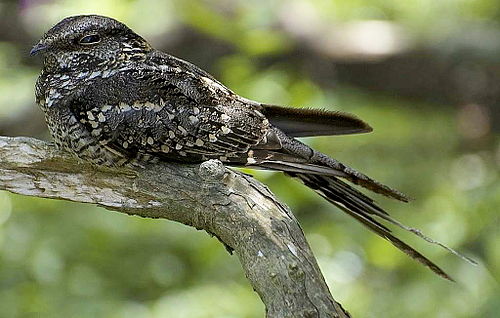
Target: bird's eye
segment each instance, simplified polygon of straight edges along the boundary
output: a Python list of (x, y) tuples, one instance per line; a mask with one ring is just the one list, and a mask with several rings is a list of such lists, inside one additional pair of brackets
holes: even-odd
[(79, 44), (84, 45), (91, 45), (99, 43), (101, 39), (99, 35), (97, 34), (91, 34), (89, 35), (83, 36), (83, 37), (79, 39)]

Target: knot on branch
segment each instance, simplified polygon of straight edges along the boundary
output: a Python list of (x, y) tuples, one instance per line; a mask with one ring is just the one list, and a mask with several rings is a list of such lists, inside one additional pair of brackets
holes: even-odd
[(221, 181), (224, 176), (226, 172), (226, 169), (222, 162), (216, 159), (211, 159), (209, 160), (204, 162), (200, 164), (198, 172), (201, 178), (206, 181)]

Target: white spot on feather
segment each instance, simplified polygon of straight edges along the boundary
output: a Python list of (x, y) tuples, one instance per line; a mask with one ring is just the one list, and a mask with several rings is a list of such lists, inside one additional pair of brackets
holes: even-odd
[(90, 72), (82, 72), (78, 74), (77, 77), (79, 79), (86, 77), (89, 73)]
[(161, 151), (165, 153), (168, 153), (170, 150), (170, 148), (166, 145), (161, 145)]
[(100, 71), (94, 71), (96, 72), (92, 72), (89, 77), (89, 79), (92, 79), (102, 74), (101, 73)]
[(107, 105), (103, 106), (101, 110), (103, 111), (101, 112), (107, 112), (107, 111), (112, 109), (113, 107), (110, 105)]
[(211, 142), (215, 142), (217, 141), (217, 137), (213, 134), (209, 134), (208, 137), (209, 135), (209, 141)]
[(101, 122), (105, 122), (106, 120), (106, 118), (102, 112), (100, 112), (97, 116), (98, 121)]
[(225, 134), (229, 134), (231, 131), (231, 129), (225, 126), (222, 126), (221, 129), (222, 133)]
[(154, 103), (153, 110), (154, 112), (158, 112), (162, 110), (163, 106), (160, 104), (161, 105), (155, 104)]
[(114, 74), (115, 73), (110, 70), (107, 70), (103, 72), (102, 75), (103, 78), (106, 78)]
[(69, 80), (64, 81), (66, 82), (61, 83), (61, 87), (64, 88), (70, 84), (72, 82)]
[(154, 104), (150, 102), (147, 102), (143, 105), (147, 108), (145, 109), (152, 110), (155, 108), (155, 104)]
[(119, 105), (121, 111), (126, 112), (126, 111), (130, 111), (131, 109), (131, 107), (129, 105), (122, 102)]
[(194, 124), (198, 123), (199, 121), (199, 119), (195, 116), (192, 115), (188, 117), (191, 123)]
[(186, 136), (187, 134), (188, 136), (188, 134), (187, 130), (183, 127), (179, 125), (178, 127), (177, 127), (182, 134)]

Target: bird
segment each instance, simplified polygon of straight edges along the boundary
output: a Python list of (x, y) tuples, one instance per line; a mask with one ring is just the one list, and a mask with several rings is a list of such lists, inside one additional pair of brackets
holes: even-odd
[(280, 106), (257, 102), (238, 95), (207, 72), (186, 61), (155, 49), (146, 40), (124, 24), (112, 18), (98, 15), (79, 15), (65, 18), (47, 31), (29, 53), (42, 56), (43, 66), (35, 86), (36, 102), (44, 113), (47, 125), (57, 147), (70, 153), (82, 160), (98, 166), (117, 167), (161, 162), (200, 163), (210, 159), (216, 159), (229, 166), (272, 170), (282, 172), (300, 181), (331, 203), (395, 246), (445, 279), (452, 280), (439, 266), (393, 234), (387, 222), (409, 231), (458, 255), (455, 251), (429, 238), (416, 229), (404, 225), (392, 217), (372, 199), (357, 189), (357, 186), (400, 201), (409, 202), (407, 196), (306, 145), (297, 138), (315, 136), (331, 136), (372, 132), (372, 127), (354, 115), (338, 111)]

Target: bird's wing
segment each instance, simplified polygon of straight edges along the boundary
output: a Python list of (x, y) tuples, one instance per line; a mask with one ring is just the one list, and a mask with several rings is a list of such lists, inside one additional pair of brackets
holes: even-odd
[(207, 105), (227, 102), (226, 106), (235, 100), (249, 108), (260, 111), (270, 122), (274, 126), (292, 137), (298, 137), (363, 133), (371, 132), (372, 128), (366, 123), (352, 114), (315, 109), (284, 107), (260, 103), (245, 99), (238, 96), (208, 73), (196, 66), (179, 58), (160, 52), (155, 52), (148, 61), (151, 65), (152, 72), (156, 73), (162, 69), (164, 79), (182, 90), (183, 94)]
[(216, 158), (226, 162), (226, 157), (237, 157), (247, 152), (249, 148), (259, 143), (269, 128), (269, 123), (263, 114), (253, 107), (240, 103), (231, 104), (232, 93), (207, 77), (197, 76), (178, 66), (161, 64), (155, 68), (150, 66), (137, 70), (123, 71), (108, 78), (96, 78), (92, 84), (85, 87), (71, 103), (70, 108), (77, 119), (106, 147), (127, 157), (142, 156), (149, 156), (162, 159), (186, 162), (200, 162), (207, 159)]

